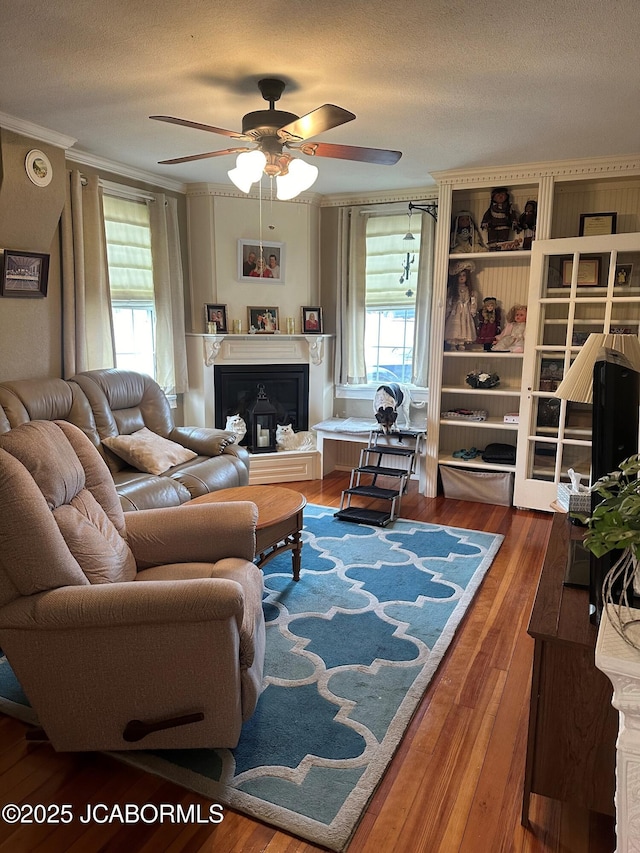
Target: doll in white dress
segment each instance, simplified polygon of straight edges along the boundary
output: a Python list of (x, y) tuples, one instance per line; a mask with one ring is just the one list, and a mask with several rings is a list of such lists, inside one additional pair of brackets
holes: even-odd
[(502, 331), (496, 338), (491, 351), (498, 352), (515, 352), (522, 353), (524, 349), (527, 309), (526, 305), (514, 305), (507, 314), (507, 323)]
[(448, 349), (464, 351), (467, 344), (475, 342), (477, 334), (475, 319), (477, 315), (477, 298), (471, 286), (471, 273), (475, 267), (471, 262), (458, 262), (452, 270), (453, 280), (450, 284), (447, 302), (444, 338)]

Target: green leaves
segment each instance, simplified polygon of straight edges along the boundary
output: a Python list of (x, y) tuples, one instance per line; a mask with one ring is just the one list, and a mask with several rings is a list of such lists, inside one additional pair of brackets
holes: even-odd
[(599, 557), (613, 550), (629, 549), (636, 557), (640, 559), (640, 481), (637, 476), (640, 471), (640, 454), (635, 454), (622, 462), (619, 469), (600, 478), (592, 487), (591, 492), (597, 492), (603, 498), (586, 522), (589, 528), (584, 540), (585, 547)]

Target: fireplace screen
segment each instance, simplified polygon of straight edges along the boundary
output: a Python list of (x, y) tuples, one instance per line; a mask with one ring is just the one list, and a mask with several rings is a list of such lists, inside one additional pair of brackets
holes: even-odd
[(295, 432), (308, 429), (309, 391), (309, 366), (304, 364), (266, 365), (253, 364), (249, 365), (214, 365), (215, 399), (215, 427), (225, 429), (227, 417), (239, 413), (247, 425), (247, 433), (240, 443), (246, 446), (251, 444), (252, 427), (250, 413), (258, 398), (259, 388), (263, 386), (267, 397), (276, 411), (276, 424), (291, 424)]

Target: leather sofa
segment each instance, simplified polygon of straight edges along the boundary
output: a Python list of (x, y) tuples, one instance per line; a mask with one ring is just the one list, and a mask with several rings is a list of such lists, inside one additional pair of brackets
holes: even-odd
[[(168, 400), (156, 382), (147, 375), (115, 369), (81, 372), (68, 381), (52, 378), (9, 381), (0, 384), (0, 434), (32, 420), (65, 420), (80, 428), (100, 452), (113, 477), (123, 510), (127, 511), (179, 505), (195, 497), (220, 489), (247, 485), (249, 480), (249, 453), (235, 443), (235, 434), (217, 429), (176, 426)], [(193, 452), (193, 459), (170, 467), (160, 475), (137, 469), (102, 443), (119, 436), (129, 436), (144, 428)]]

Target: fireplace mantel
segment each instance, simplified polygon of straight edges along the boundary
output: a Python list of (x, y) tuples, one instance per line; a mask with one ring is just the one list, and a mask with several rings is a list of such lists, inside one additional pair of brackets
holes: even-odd
[[(264, 362), (264, 351), (272, 363), (291, 363), (291, 355), (295, 363), (309, 363), (317, 365), (322, 364), (324, 353), (324, 340), (331, 337), (323, 335), (268, 335), (264, 334), (228, 335), (210, 335), (203, 335), (205, 366), (211, 366), (214, 362), (241, 363)], [(308, 349), (308, 359), (298, 357), (297, 342), (306, 342)], [(218, 358), (222, 349), (222, 357)]]
[(214, 364), (309, 364), (309, 423), (313, 424), (329, 418), (333, 413), (334, 388), (332, 374), (333, 356), (332, 349), (333, 335), (293, 335), (271, 334), (212, 335), (192, 333), (186, 335), (189, 382), (189, 390), (184, 397), (184, 422), (197, 426), (215, 427), (215, 397)]

